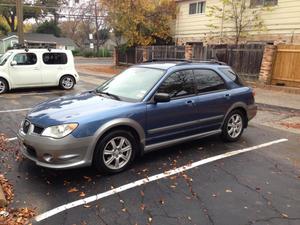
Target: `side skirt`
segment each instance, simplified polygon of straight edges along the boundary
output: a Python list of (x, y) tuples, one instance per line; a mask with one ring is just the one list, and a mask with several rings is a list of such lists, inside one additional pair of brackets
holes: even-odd
[(222, 132), (219, 128), (218, 130), (215, 130), (199, 134), (197, 134), (189, 136), (171, 140), (154, 144), (145, 146), (144, 151), (146, 153), (155, 150), (170, 146), (185, 142), (187, 141), (194, 140), (206, 137), (217, 134), (219, 134)]

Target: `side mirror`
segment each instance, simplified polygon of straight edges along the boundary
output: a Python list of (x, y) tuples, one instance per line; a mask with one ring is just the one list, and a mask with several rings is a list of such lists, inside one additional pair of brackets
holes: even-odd
[(17, 61), (13, 60), (10, 64), (12, 66), (16, 66), (17, 65)]
[(169, 94), (165, 93), (156, 93), (154, 96), (154, 102), (169, 102), (170, 100), (171, 99)]

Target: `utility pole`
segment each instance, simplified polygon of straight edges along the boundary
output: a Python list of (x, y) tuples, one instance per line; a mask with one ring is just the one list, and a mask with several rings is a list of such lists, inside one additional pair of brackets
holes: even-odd
[(97, 7), (97, 3), (95, 0), (95, 17), (96, 33), (96, 51), (98, 54), (99, 50), (99, 32), (98, 27), (99, 29), (98, 25), (99, 27), (98, 20), (98, 12)]
[(23, 21), (23, 0), (16, 0), (16, 4), (17, 20), (18, 21), (17, 26), (18, 36), (19, 40), (19, 44), (23, 46), (24, 44), (24, 38)]

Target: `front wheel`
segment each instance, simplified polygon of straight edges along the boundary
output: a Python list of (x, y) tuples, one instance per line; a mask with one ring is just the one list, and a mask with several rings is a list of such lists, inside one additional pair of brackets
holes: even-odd
[(60, 83), (59, 84), (61, 88), (65, 90), (69, 90), (73, 88), (75, 84), (75, 80), (73, 76), (70, 75), (66, 75), (64, 76), (60, 79)]
[(222, 137), (224, 141), (233, 142), (237, 141), (241, 136), (243, 132), (244, 128), (244, 123), (246, 118), (242, 112), (238, 110), (234, 110), (228, 115), (224, 122), (222, 130)]
[(136, 151), (137, 153), (138, 146), (137, 142), (133, 135), (129, 132), (124, 130), (116, 130), (109, 133), (105, 136), (102, 139), (98, 144), (96, 148), (93, 160), (93, 164), (96, 169), (101, 172), (116, 173), (120, 172), (126, 169), (132, 162), (134, 159)]

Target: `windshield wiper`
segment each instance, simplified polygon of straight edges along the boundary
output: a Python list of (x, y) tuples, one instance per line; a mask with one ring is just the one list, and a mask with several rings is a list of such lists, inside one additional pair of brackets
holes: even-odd
[(117, 100), (120, 100), (119, 96), (112, 94), (108, 92), (98, 91), (95, 92), (102, 95), (105, 95), (113, 98)]

